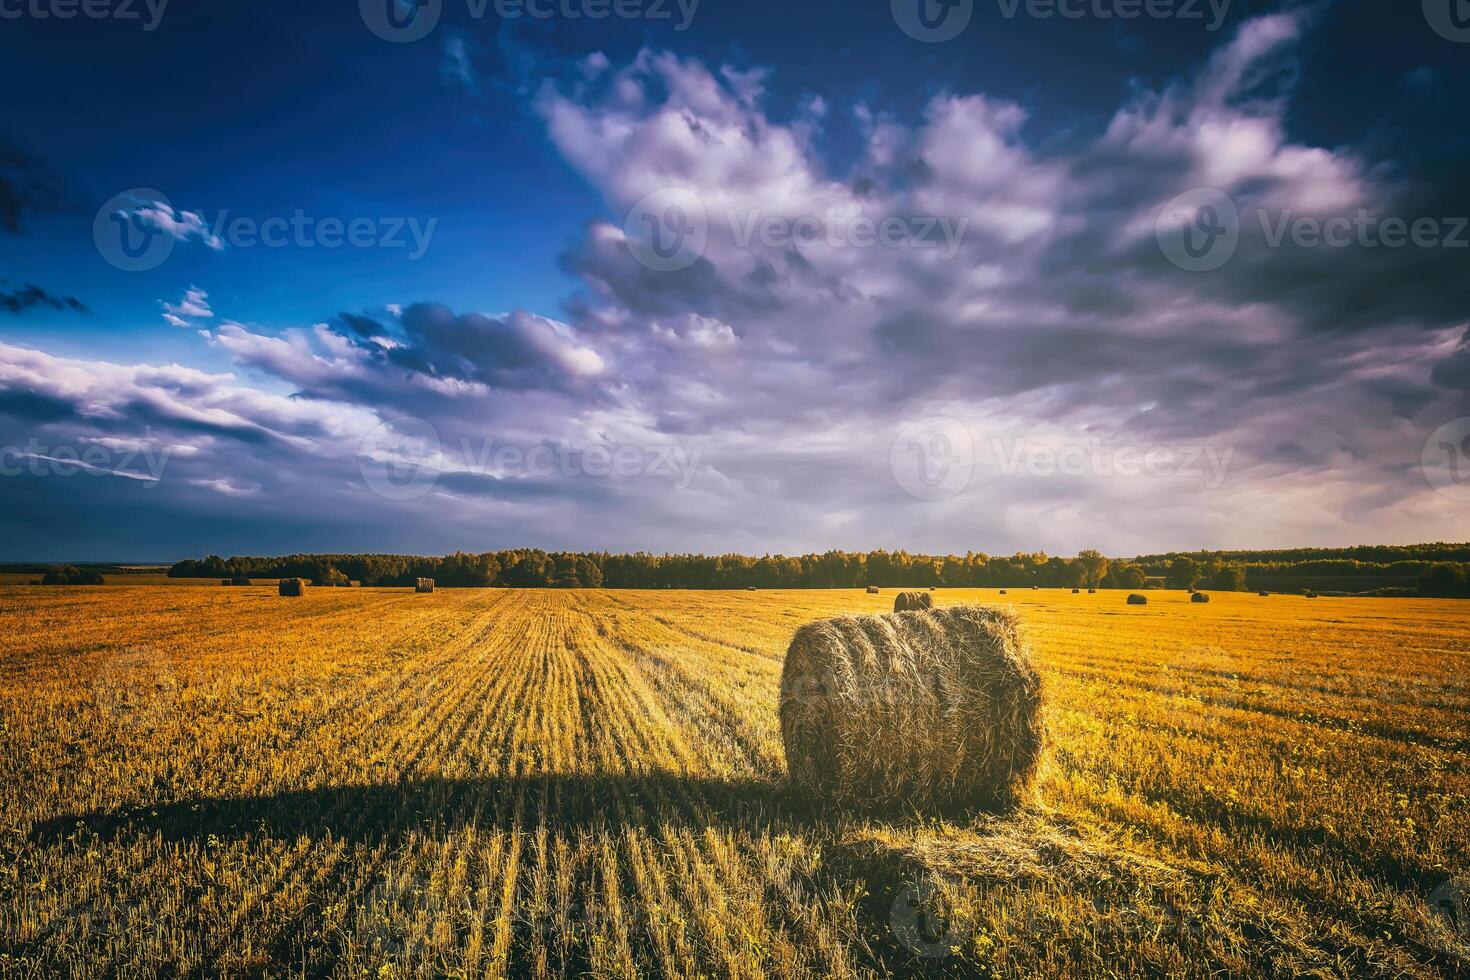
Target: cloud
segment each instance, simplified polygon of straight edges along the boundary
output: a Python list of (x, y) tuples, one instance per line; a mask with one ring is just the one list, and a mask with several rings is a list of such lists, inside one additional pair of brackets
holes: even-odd
[(235, 323), (226, 323), (214, 334), (214, 343), (231, 353), (240, 364), (281, 377), (309, 395), (370, 405), (395, 404), (407, 410), (447, 410), (452, 402), (475, 403), (500, 392), (548, 392), (590, 402), (599, 399), (608, 363), (566, 323), (523, 311), (499, 315), (480, 313), (457, 314), (440, 304), (414, 304), (381, 321), (345, 312), (332, 322), (271, 337)]
[(213, 232), (200, 212), (176, 209), (170, 203), (156, 200), (139, 199), (134, 201), (133, 206), (118, 213), (130, 214), (135, 223), (150, 226), (180, 242), (197, 241), (214, 251), (224, 251), (225, 241)]
[(178, 303), (163, 303), (165, 321), (175, 327), (188, 327), (193, 326), (189, 319), (213, 319), (214, 313), (209, 304), (207, 292), (195, 286), (190, 286)]
[[(1436, 173), (1302, 140), (1289, 125), (1302, 43), (1315, 15), (1301, 10), (1249, 20), (1194, 72), (1151, 87), (1140, 84), (1095, 131), (1051, 131), (1023, 105), (982, 92), (940, 92), (910, 119), (866, 105), (853, 109), (856, 151), (828, 143), (834, 108), (809, 99), (779, 116), (762, 70), (724, 68), (650, 49), (620, 64), (604, 56), (575, 61), (534, 89), (533, 108), (553, 145), (606, 202), (561, 259), (582, 284), (555, 317), (529, 311), (465, 312), (427, 301), (272, 332), (225, 318), (206, 333), (240, 376), (62, 359), (20, 348), (0, 348), (0, 414), (14, 430), (153, 439), (195, 448), (166, 490), (187, 513), (244, 515), (299, 547), (328, 536), (340, 548), (539, 546), (763, 551), (887, 546), (936, 551), (1099, 548), (1120, 555), (1174, 548), (1394, 541), (1470, 535), (1470, 514), (1428, 488), (1419, 463), (1430, 431), (1470, 412), (1464, 253), (1446, 249), (1325, 248), (1270, 241), (1271, 222), (1304, 217), (1470, 215), (1455, 167)], [(1172, 198), (1204, 186), (1229, 194), (1242, 216), (1237, 254), (1213, 273), (1186, 272), (1164, 258), (1155, 227)], [(441, 480), (423, 500), (393, 504), (368, 492), (356, 458), (366, 432), (406, 430), (409, 418), (433, 424)], [(566, 449), (571, 460), (612, 447), (674, 447), (698, 462), (689, 481), (517, 473), (495, 462), (495, 447)], [(643, 198), (675, 187), (701, 204), (708, 242), (677, 272), (650, 267), (630, 212)], [(913, 497), (900, 477), (911, 422), (948, 417), (965, 437), (939, 448), (966, 457), (974, 477), (950, 499)], [(214, 312), (193, 290), (164, 312), (186, 323)], [(1130, 476), (1112, 464), (1129, 458), (1174, 460), (1163, 472)], [(910, 233), (887, 242), (864, 239), (857, 229), (895, 220)], [(1085, 461), (1077, 472), (1026, 463), (1032, 451)], [(201, 222), (169, 211), (181, 235), (207, 242)], [(467, 51), (446, 45), (446, 66), (458, 72)], [(806, 229), (796, 236), (763, 235), (764, 227)]]
[(60, 176), (51, 166), (0, 136), (0, 228), (14, 236), (23, 233), (25, 216), (54, 213), (61, 210), (65, 203), (65, 186)]
[[(15, 290), (0, 289), (0, 309), (17, 315), (31, 308), (44, 305), (57, 310), (80, 312), (90, 312), (86, 306), (73, 296), (56, 296), (33, 284), (27, 284), (22, 288)], [(0, 287), (4, 287), (4, 280), (0, 280)]]
[(479, 96), (482, 91), (482, 83), (480, 77), (473, 64), (473, 40), (464, 34), (450, 31), (445, 38), (439, 70), (441, 79), (447, 84), (461, 89), (472, 96)]

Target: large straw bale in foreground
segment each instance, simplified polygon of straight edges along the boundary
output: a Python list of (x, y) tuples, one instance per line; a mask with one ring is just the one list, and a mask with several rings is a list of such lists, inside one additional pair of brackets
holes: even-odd
[(781, 685), (780, 718), (790, 777), (795, 787), (820, 802), (930, 810), (1004, 810), (1018, 803), (1034, 779), (1043, 746), (1042, 687), (1015, 615), (999, 609), (962, 606), (899, 614), (844, 618), (811, 623), (798, 630), (787, 653)]
[(897, 594), (895, 601), (894, 611), (899, 612), (913, 610), (919, 610), (933, 608), (933, 597), (929, 592), (905, 591)]

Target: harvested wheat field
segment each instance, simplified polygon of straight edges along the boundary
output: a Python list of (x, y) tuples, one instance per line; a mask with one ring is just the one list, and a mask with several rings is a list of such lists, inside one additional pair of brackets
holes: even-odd
[[(0, 973), (9, 976), (497, 976), (1206, 975), (1441, 976), (1469, 971), (1464, 870), (1470, 835), (1470, 604), (1424, 600), (1307, 599), (1218, 593), (1206, 607), (1179, 593), (1156, 593), (1147, 608), (1127, 607), (1124, 593), (1025, 592), (1006, 599), (1029, 634), (1046, 691), (1047, 748), (1033, 801), (1014, 814), (964, 819), (803, 809), (787, 791), (777, 702), (783, 656), (797, 627), (824, 616), (887, 612), (892, 597), (854, 592), (654, 592), (316, 589), (284, 601), (273, 585), (236, 588), (0, 588)], [(998, 602), (995, 591), (945, 590), (941, 604)]]

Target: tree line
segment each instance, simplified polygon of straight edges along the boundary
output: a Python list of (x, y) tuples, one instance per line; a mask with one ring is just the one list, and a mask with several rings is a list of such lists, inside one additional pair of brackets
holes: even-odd
[[(523, 549), (433, 556), (334, 554), (188, 559), (171, 566), (170, 577), (235, 579), (298, 577), (321, 585), (412, 586), (418, 578), (432, 578), (442, 587), (713, 589), (766, 588), (950, 587), (1141, 588), (1151, 585), (1233, 591), (1262, 588), (1273, 583), (1360, 582), (1364, 591), (1390, 583), (1424, 595), (1458, 596), (1470, 592), (1470, 545), (1428, 545), (1420, 547), (1257, 552), (1206, 552), (1154, 555), (1133, 559), (1113, 559), (1091, 549), (1069, 558), (1038, 552), (995, 557), (981, 553), (940, 556), (894, 551), (847, 552), (838, 550), (795, 556), (574, 553)], [(1345, 554), (1391, 558), (1386, 562), (1372, 562)], [(1463, 554), (1465, 562), (1442, 559)]]
[[(298, 577), (320, 585), (411, 586), (419, 578), (432, 578), (443, 587), (563, 587), (730, 589), (741, 588), (854, 588), (867, 586), (1144, 588), (1151, 575), (1137, 562), (1111, 559), (1092, 549), (1071, 558), (1034, 553), (997, 557), (972, 552), (962, 556), (934, 556), (881, 550), (863, 553), (836, 551), (796, 556), (574, 553), (520, 549), (481, 554), (457, 553), (441, 557), (389, 555), (304, 555), (191, 559), (178, 562), (168, 570), (171, 577), (237, 579)], [(1246, 587), (1239, 568), (1202, 565), (1188, 574), (1188, 585), (1204, 584), (1221, 589)]]

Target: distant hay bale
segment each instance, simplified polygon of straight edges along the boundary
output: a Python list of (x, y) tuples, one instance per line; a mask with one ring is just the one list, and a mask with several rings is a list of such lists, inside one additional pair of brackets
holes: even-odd
[(926, 592), (906, 591), (897, 594), (895, 598), (894, 612), (899, 612), (915, 610), (929, 609), (933, 607), (933, 596)]
[(233, 579), (227, 579), (221, 579), (221, 586), (230, 587), (234, 585)]
[(290, 579), (281, 579), (278, 587), (279, 595), (283, 597), (299, 597), (304, 595), (305, 588), (305, 584), (303, 580), (299, 578), (292, 578)]
[(1304, 592), (1304, 596), (1307, 598), (1317, 598), (1319, 597), (1317, 592), (1309, 589)]
[(1087, 590), (1088, 594), (1095, 594), (1097, 593), (1097, 589), (1095, 588), (1090, 588)]
[(1135, 594), (1130, 594), (1127, 600), (1127, 604), (1132, 605), (1147, 605), (1148, 601), (1147, 597), (1141, 594), (1133, 593)]
[(1191, 598), (1191, 603), (1208, 603), (1211, 601), (1209, 595), (1201, 592), (1195, 592)]
[(232, 577), (231, 582), (234, 587), (244, 587), (253, 585), (251, 579), (242, 575), (237, 575)]
[(1000, 589), (999, 592), (1000, 595), (1005, 595), (1007, 594), (1007, 590), (1005, 589)]
[(811, 623), (798, 629), (788, 650), (782, 676), (779, 714), (792, 787), (817, 802), (930, 810), (1004, 810), (1019, 804), (1034, 780), (1043, 748), (1042, 685), (1016, 617), (1005, 610), (961, 605), (906, 614), (841, 618)]
[(753, 592), (757, 591), (756, 587), (752, 586), (745, 589), (749, 592)]
[(868, 586), (866, 590), (867, 594), (879, 594), (880, 590), (877, 586)]
[(1269, 597), (1271, 593), (1263, 590), (1258, 593), (1258, 597)]
[(1080, 588), (1074, 588), (1071, 590), (1073, 595), (1074, 594), (1080, 594), (1081, 591)]
[(435, 590), (435, 580), (430, 578), (418, 578), (416, 582), (416, 593), (433, 593)]

